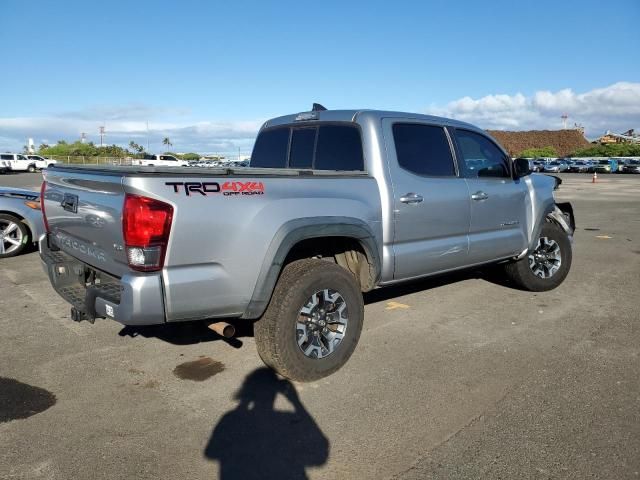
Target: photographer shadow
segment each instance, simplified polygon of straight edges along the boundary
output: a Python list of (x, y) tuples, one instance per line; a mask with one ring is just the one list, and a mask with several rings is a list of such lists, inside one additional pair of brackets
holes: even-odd
[[(273, 371), (267, 368), (259, 368), (248, 375), (235, 397), (239, 402), (236, 408), (226, 413), (215, 427), (204, 452), (205, 457), (219, 462), (219, 478), (223, 480), (238, 479), (306, 479), (306, 467), (323, 465), (327, 461), (329, 453), (329, 442), (312, 417), (303, 406), (293, 385), (287, 380), (279, 379)], [(278, 394), (282, 394), (294, 408), (294, 412), (273, 410)]]

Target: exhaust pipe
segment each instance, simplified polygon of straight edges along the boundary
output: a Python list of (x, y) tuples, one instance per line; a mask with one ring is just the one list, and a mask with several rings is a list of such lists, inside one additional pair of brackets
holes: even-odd
[(208, 325), (208, 328), (215, 332), (219, 335), (226, 338), (232, 338), (235, 334), (235, 327), (232, 325), (225, 322), (215, 322)]

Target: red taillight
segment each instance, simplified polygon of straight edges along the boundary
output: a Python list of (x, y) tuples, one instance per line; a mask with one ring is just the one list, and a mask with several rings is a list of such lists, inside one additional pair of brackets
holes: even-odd
[(50, 233), (49, 225), (47, 219), (45, 209), (45, 197), (46, 185), (46, 181), (43, 181), (41, 186), (40, 197), (40, 206), (42, 213), (43, 221), (46, 233)]
[(171, 227), (173, 212), (173, 206), (157, 200), (141, 196), (126, 194), (123, 211), (123, 232), (129, 266), (135, 270), (152, 271), (162, 269)]

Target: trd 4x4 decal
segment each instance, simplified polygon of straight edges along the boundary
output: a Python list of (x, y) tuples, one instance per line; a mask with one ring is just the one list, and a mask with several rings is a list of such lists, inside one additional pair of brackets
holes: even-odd
[(264, 186), (262, 182), (249, 181), (247, 182), (234, 181), (232, 182), (225, 182), (222, 186), (222, 191), (224, 195), (259, 195), (264, 194)]
[(260, 195), (264, 194), (264, 185), (262, 182), (250, 181), (227, 181), (222, 186), (217, 182), (165, 182), (165, 185), (173, 187), (174, 193), (184, 192), (187, 197), (196, 194), (204, 196), (221, 193), (225, 196), (246, 195)]

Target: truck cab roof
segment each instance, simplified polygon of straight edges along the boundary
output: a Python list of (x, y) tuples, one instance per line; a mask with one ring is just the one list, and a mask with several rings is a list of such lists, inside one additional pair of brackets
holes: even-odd
[(274, 127), (275, 126), (308, 122), (312, 121), (329, 122), (356, 122), (363, 119), (378, 120), (385, 118), (400, 118), (438, 124), (475, 130), (479, 130), (478, 127), (468, 123), (448, 118), (429, 115), (405, 112), (377, 110), (363, 109), (353, 109), (351, 110), (330, 110), (301, 112), (278, 117), (271, 119), (264, 123), (262, 128)]

